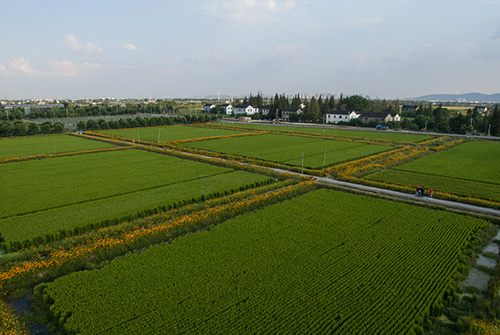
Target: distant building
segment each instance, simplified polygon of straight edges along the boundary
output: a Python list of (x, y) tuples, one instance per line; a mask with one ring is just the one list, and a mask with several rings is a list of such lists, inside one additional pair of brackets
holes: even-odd
[(379, 123), (397, 122), (401, 122), (401, 118), (399, 114), (393, 114), (389, 113), (387, 114), (383, 113), (369, 112), (362, 112), (359, 118), (363, 123), (368, 123), (372, 121)]
[(31, 109), (34, 109), (49, 110), (53, 108), (63, 108), (65, 104), (5, 104), (7, 105), (2, 105), (3, 108), (8, 109), (15, 109), (19, 108), (24, 109), (25, 116), (31, 113)]
[(352, 111), (348, 111), (334, 110), (336, 111), (331, 111), (327, 112), (326, 117), (326, 123), (331, 123), (336, 124), (340, 122), (349, 122), (350, 120), (359, 118), (360, 114), (358, 112)]
[(225, 114), (227, 115), (231, 115), (233, 112), (233, 106), (230, 104), (222, 104), (224, 105), (220, 105), (216, 106), (219, 107), (223, 109)]
[(401, 118), (400, 118), (399, 114), (390, 114), (390, 113), (384, 118), (384, 122), (386, 123), (391, 122), (401, 122)]
[(212, 109), (216, 107), (214, 104), (205, 104), (203, 108), (203, 111), (206, 112), (210, 112), (211, 110)]
[(295, 114), (300, 115), (304, 112), (299, 108), (284, 108), (282, 111), (282, 121), (287, 122), (291, 121), (290, 120), (290, 115)]
[(369, 112), (362, 112), (359, 118), (363, 123), (368, 123), (372, 121), (379, 123), (385, 121), (387, 115), (383, 113)]
[(482, 114), (486, 114), (488, 112), (488, 108), (487, 107), (479, 106), (478, 105), (477, 110), (478, 112)]
[(262, 115), (268, 115), (270, 112), (272, 108), (272, 106), (270, 105), (265, 105), (267, 106), (263, 106), (259, 107), (260, 112), (261, 110)]
[(409, 112), (413, 112), (417, 111), (418, 107), (418, 105), (405, 104), (401, 106), (401, 113)]
[(251, 115), (256, 114), (260, 111), (258, 110), (260, 109), (252, 107), (250, 104), (247, 104), (243, 105), (239, 105), (234, 107), (233, 111), (234, 115), (245, 115), (243, 114)]

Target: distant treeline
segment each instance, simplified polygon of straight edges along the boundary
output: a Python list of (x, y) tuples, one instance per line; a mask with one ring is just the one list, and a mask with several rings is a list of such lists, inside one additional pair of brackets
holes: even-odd
[[(78, 122), (77, 126), (78, 130), (89, 130), (112, 129), (131, 128), (166, 125), (194, 123), (195, 122), (209, 122), (215, 118), (211, 115), (206, 115), (192, 116), (186, 115), (184, 116), (169, 117), (163, 116), (158, 116), (146, 118), (140, 117), (119, 119), (107, 121), (103, 119), (96, 120), (92, 119)], [(21, 136), (42, 134), (61, 133), (67, 131), (63, 123), (59, 122), (51, 123), (49, 120), (42, 123), (28, 122), (21, 120), (13, 121), (0, 121), (0, 137)]]
[(200, 108), (200, 104), (182, 104), (167, 100), (159, 102), (144, 104), (146, 103), (127, 103), (118, 105), (116, 104), (112, 105), (104, 103), (100, 104), (82, 104), (63, 102), (63, 107), (56, 107), (48, 109), (39, 108), (40, 106), (34, 105), (27, 114), (24, 108), (17, 108), (5, 109), (0, 106), (0, 120), (28, 119), (51, 118), (76, 117), (117, 115), (132, 115), (141, 113), (154, 114), (171, 114), (177, 111), (190, 110)]

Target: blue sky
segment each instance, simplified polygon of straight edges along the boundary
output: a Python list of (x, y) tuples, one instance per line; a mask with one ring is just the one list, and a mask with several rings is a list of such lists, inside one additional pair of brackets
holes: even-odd
[(266, 94), (329, 93), (349, 95), (359, 94), (382, 98), (407, 98), (433, 93), (500, 92), (500, 0), (354, 0), (350, 1), (320, 0), (192, 0), (186, 1), (118, 0), (3, 0), (0, 36), (0, 98), (49, 98), (150, 97), (165, 98), (216, 95), (248, 95), (260, 91)]

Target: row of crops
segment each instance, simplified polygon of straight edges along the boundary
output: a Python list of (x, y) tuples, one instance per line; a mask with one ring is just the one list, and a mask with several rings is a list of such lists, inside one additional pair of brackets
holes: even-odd
[[(27, 329), (4, 302), (30, 292), (38, 282), (32, 302), (46, 310), (37, 316), (56, 333), (100, 334), (131, 333), (157, 334), (172, 333), (420, 333), (427, 320), (458, 300), (457, 288), (488, 222), (462, 215), (320, 188), (309, 181), (265, 170), (260, 165), (318, 174), (362, 172), (352, 180), (398, 186), (394, 176), (381, 175), (390, 171), (401, 173), (402, 187), (415, 182), (408, 174), (423, 176), (439, 190), (449, 190), (447, 182), (460, 180), (465, 194), (468, 187), (494, 201), (498, 176), (489, 166), (496, 164), (493, 157), (484, 169), (481, 157), (497, 149), (495, 145), (486, 148), (428, 136), (378, 132), (352, 132), (334, 129), (241, 125), (198, 125), (116, 130), (75, 136), (63, 135), (10, 138), (0, 146), (0, 173), (5, 176), (0, 201), (0, 229), (3, 252), (16, 251), (0, 258), (0, 291), (5, 298), (0, 302), (0, 333), (21, 334)], [(475, 171), (461, 177), (460, 167)], [(466, 156), (471, 151), (479, 154)]]
[[(0, 164), (0, 173), (4, 177), (0, 197), (0, 232), (5, 242), (1, 245), (5, 251), (14, 250), (36, 243), (41, 243), (57, 239), (93, 228), (112, 224), (171, 207), (201, 200), (220, 194), (228, 193), (272, 181), (269, 177), (222, 167), (215, 166), (135, 149), (127, 149), (70, 155), (57, 156), (45, 159), (33, 159)], [(68, 139), (67, 148), (84, 150), (100, 147), (98, 142), (61, 134), (62, 138), (56, 136), (30, 137), (31, 142), (38, 138), (44, 144), (47, 138), (53, 138), (63, 142)], [(13, 141), (18, 139), (8, 139), (5, 141)], [(78, 142), (78, 146), (71, 145)]]
[(386, 170), (367, 176), (367, 180), (373, 180), (392, 183), (399, 185), (407, 185), (414, 187), (423, 185), (429, 188), (466, 197), (476, 197), (500, 203), (500, 175), (497, 169), (500, 164), (500, 144), (493, 142), (467, 142), (444, 151), (438, 152), (404, 164), (389, 170)]
[(131, 333), (163, 334), (168, 333), (325, 333), (330, 332), (355, 334), (378, 333), (406, 333), (421, 326), (431, 312), (437, 313), (450, 301), (464, 267), (462, 253), (475, 242), (474, 236), (488, 223), (478, 219), (325, 189), (321, 189), (285, 202), (234, 218), (207, 231), (187, 236), (168, 245), (153, 247), (139, 255), (130, 255), (98, 270), (75, 273), (38, 287), (37, 292), (49, 304), (54, 317), (67, 331), (82, 334), (104, 333), (108, 334)]

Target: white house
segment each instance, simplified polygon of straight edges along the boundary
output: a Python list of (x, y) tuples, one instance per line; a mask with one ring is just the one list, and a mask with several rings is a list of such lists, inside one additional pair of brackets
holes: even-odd
[(338, 111), (329, 111), (326, 115), (326, 123), (331, 123), (336, 124), (340, 122), (349, 122), (350, 120), (359, 118), (360, 114), (355, 112), (356, 111), (342, 111), (336, 110)]
[(259, 110), (260, 109), (252, 107), (250, 104), (247, 104), (243, 105), (239, 105), (234, 107), (233, 111), (234, 115), (243, 115), (245, 114), (250, 115), (257, 114)]
[(212, 109), (216, 107), (214, 104), (205, 104), (203, 108), (203, 111), (206, 112), (210, 112), (211, 110)]
[(225, 114), (227, 115), (231, 115), (233, 112), (233, 106), (230, 104), (225, 104), (217, 106), (223, 108)]
[(385, 117), (384, 121), (385, 123), (392, 122), (401, 122), (401, 116), (400, 118), (399, 114), (390, 114), (390, 113)]
[(299, 108), (284, 108), (282, 111), (282, 121), (287, 122), (291, 121), (290, 120), (290, 115), (293, 114), (301, 115), (304, 112)]

